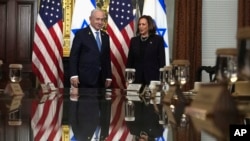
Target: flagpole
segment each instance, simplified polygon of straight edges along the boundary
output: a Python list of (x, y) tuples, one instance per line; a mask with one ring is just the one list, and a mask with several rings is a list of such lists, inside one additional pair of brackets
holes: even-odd
[(134, 35), (136, 35), (136, 33), (138, 26), (137, 28), (138, 25), (137, 24), (139, 19), (141, 15), (139, 4), (139, 0), (136, 0), (136, 7), (135, 11), (136, 9), (135, 15), (135, 19), (134, 26), (135, 30), (134, 31)]

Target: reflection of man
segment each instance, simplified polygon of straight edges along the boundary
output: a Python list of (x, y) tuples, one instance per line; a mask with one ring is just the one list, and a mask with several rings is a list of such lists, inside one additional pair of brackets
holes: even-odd
[(100, 140), (104, 140), (108, 135), (110, 119), (110, 102), (105, 100), (103, 94), (99, 91), (95, 89), (80, 89), (79, 95), (78, 92), (78, 88), (72, 88), (70, 99), (71, 99), (70, 104), (70, 109), (69, 113), (70, 117), (70, 124), (72, 128), (74, 135), (77, 140), (78, 141), (90, 141), (92, 137), (96, 138)]
[[(109, 36), (105, 32), (100, 30), (103, 27), (105, 18), (105, 13), (98, 9), (94, 9), (91, 13), (89, 20), (90, 20), (90, 25), (87, 27), (78, 31), (75, 36), (73, 42), (70, 53), (70, 73), (71, 79), (70, 81), (72, 86), (76, 87), (95, 88), (104, 87), (110, 87), (111, 83), (111, 77), (112, 75), (111, 70), (110, 49)], [(96, 31), (98, 32), (98, 36), (97, 35)], [(98, 38), (100, 39), (97, 41)]]
[(163, 126), (159, 124), (159, 117), (155, 110), (154, 106), (152, 104), (148, 105), (143, 104), (145, 103), (139, 102), (134, 102), (135, 106), (135, 121), (130, 121), (126, 122), (131, 134), (135, 135), (136, 136), (136, 140), (143, 141), (153, 141), (156, 139), (154, 138), (161, 137), (163, 134), (164, 130)]

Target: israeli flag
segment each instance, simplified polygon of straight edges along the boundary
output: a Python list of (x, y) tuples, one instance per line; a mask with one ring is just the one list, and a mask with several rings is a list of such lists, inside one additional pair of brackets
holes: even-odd
[(166, 62), (166, 66), (170, 65), (169, 47), (168, 33), (167, 18), (166, 6), (164, 0), (145, 0), (144, 3), (142, 15), (150, 15), (155, 21), (157, 28), (157, 34), (163, 36), (165, 44), (165, 52)]
[(89, 25), (89, 18), (92, 10), (96, 8), (96, 1), (94, 0), (75, 0), (74, 8), (73, 11), (71, 27), (70, 42), (70, 48), (71, 48), (74, 36), (77, 31), (78, 30), (84, 28)]
[(165, 127), (164, 131), (162, 136), (155, 139), (155, 141), (166, 141), (171, 140), (169, 141), (173, 140), (169, 138), (168, 137), (169, 132), (168, 127)]
[(70, 129), (69, 135), (70, 139), (70, 141), (77, 141), (77, 139), (75, 138), (71, 125), (69, 129)]

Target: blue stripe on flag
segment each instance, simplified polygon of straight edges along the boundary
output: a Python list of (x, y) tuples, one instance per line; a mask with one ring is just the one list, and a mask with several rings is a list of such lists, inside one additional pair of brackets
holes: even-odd
[(91, 0), (92, 5), (95, 7), (96, 7), (96, 0)]
[(159, 2), (165, 13), (166, 13), (166, 6), (164, 0), (159, 0)]

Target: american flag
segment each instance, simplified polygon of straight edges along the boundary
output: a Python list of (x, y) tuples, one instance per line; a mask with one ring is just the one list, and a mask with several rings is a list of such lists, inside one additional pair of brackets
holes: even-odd
[(63, 100), (62, 93), (51, 92), (50, 94), (41, 94), (41, 100), (39, 101), (35, 100), (32, 102), (31, 121), (31, 125), (33, 132), (34, 141), (61, 141), (62, 139), (62, 133), (61, 124), (62, 118), (63, 104)]
[(63, 52), (62, 48), (63, 44), (62, 23), (62, 9), (61, 0), (41, 0), (40, 5), (40, 9), (35, 27), (34, 43), (32, 57), (32, 67), (33, 71), (36, 75), (41, 83), (45, 83), (52, 82), (57, 87), (63, 88), (63, 76), (64, 74), (63, 69), (62, 58)]
[(133, 140), (133, 136), (130, 132), (129, 128), (127, 127), (126, 122), (124, 119), (125, 115), (125, 107), (124, 109), (126, 99), (125, 98), (123, 94), (124, 94), (124, 91), (120, 89), (113, 89), (112, 92), (112, 100), (111, 111), (111, 115), (109, 131), (109, 135), (106, 140), (109, 141), (131, 141)]
[(124, 88), (125, 86), (124, 72), (126, 64), (129, 47), (130, 40), (134, 35), (134, 17), (133, 12), (132, 1), (130, 0), (111, 0), (110, 2), (108, 20), (107, 32), (108, 32), (110, 36), (111, 56), (112, 69), (113, 77), (112, 79), (113, 87), (118, 88)]
[[(129, 48), (130, 40), (134, 35), (134, 19), (132, 1), (130, 0), (110, 0), (108, 20), (107, 31), (110, 36), (111, 57), (112, 69), (113, 76), (112, 79), (113, 87), (118, 88), (125, 88), (125, 84), (124, 71), (126, 66), (127, 56)], [(132, 139), (132, 136), (126, 126), (124, 119), (124, 100), (120, 97), (116, 97), (112, 103), (112, 107), (111, 120), (108, 140), (119, 140), (123, 141)]]

